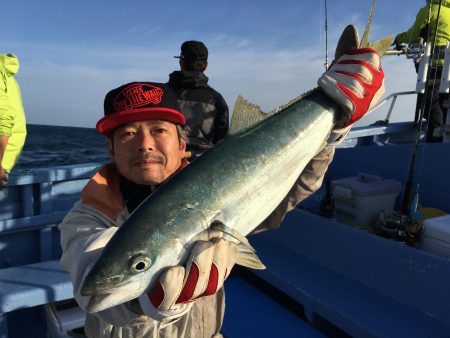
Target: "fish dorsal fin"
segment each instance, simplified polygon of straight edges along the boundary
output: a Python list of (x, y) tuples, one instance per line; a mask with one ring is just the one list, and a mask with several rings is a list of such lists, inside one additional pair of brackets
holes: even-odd
[(262, 111), (259, 106), (253, 104), (248, 101), (239, 95), (236, 101), (233, 112), (230, 125), (229, 134), (232, 135), (249, 128), (255, 125), (271, 116), (271, 114), (267, 114)]
[(235, 134), (239, 132), (249, 128), (265, 120), (274, 115), (278, 114), (294, 105), (308, 95), (317, 90), (317, 88), (315, 88), (302, 94), (292, 99), (286, 104), (280, 106), (274, 109), (267, 113), (263, 112), (260, 107), (256, 105), (251, 103), (239, 95), (236, 101), (230, 125), (230, 129), (229, 134)]

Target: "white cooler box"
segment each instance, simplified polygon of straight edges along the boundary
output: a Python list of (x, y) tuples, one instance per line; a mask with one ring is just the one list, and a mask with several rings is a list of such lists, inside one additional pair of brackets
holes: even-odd
[(423, 223), (424, 229), (421, 240), (421, 248), (427, 251), (450, 258), (450, 215), (446, 215), (438, 217), (426, 219)]
[(333, 196), (335, 200), (335, 215), (338, 220), (349, 225), (365, 228), (372, 225), (382, 211), (386, 209), (393, 209), (395, 205), (395, 201), (402, 187), (401, 183), (392, 179), (383, 179), (378, 176), (361, 173), (356, 176), (332, 181), (331, 183)]

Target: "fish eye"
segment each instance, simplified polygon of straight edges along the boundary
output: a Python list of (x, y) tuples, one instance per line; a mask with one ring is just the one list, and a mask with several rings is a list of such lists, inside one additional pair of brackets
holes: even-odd
[(131, 270), (138, 273), (145, 271), (151, 266), (152, 262), (152, 261), (149, 257), (145, 255), (140, 254), (131, 258), (130, 262), (131, 264)]

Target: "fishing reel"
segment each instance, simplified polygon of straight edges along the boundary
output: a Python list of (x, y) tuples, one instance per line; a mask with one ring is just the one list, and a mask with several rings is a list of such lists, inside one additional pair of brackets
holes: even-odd
[(390, 54), (405, 55), (407, 59), (411, 59), (415, 62), (414, 63), (418, 64), (425, 53), (426, 51), (426, 45), (423, 39), (421, 38), (417, 38), (417, 39), (409, 43), (402, 43), (397, 45), (396, 47), (397, 51), (391, 51), (386, 54)]
[(423, 39), (422, 38), (418, 38), (407, 45), (406, 53), (406, 57), (409, 59), (413, 59), (415, 63), (416, 62), (419, 62), (425, 53), (426, 49), (426, 46)]
[(398, 212), (391, 210), (386, 210), (381, 213), (376, 223), (374, 224), (373, 229), (376, 234), (386, 238), (390, 238), (398, 241), (403, 242), (409, 245), (413, 245), (423, 232), (423, 226), (415, 220), (405, 215), (403, 215)]

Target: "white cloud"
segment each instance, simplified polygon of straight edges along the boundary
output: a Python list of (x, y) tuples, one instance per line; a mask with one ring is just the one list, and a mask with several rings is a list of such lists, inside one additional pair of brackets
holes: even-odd
[[(52, 64), (36, 66), (29, 66), (27, 75), (21, 82), (22, 94), (28, 122), (35, 124), (65, 125), (72, 126), (94, 127), (96, 122), (103, 114), (103, 100), (106, 93), (111, 89), (131, 81), (148, 80), (165, 82), (167, 77), (162, 71), (139, 68), (123, 68), (118, 70), (102, 69), (78, 65), (70, 66), (64, 66)], [(148, 75), (152, 70), (155, 75), (151, 77)]]
[(220, 57), (211, 64), (211, 68), (208, 74), (211, 78), (211, 84), (221, 91), (228, 101), (231, 109), (238, 94), (241, 94), (250, 101), (261, 106), (263, 110), (268, 111), (287, 102), (301, 93), (316, 86), (316, 80), (323, 71), (322, 61), (318, 61), (318, 54), (312, 50), (292, 51), (285, 51), (276, 52), (246, 52), (232, 53)]
[[(179, 42), (192, 37), (192, 32), (187, 28), (175, 33), (169, 38), (156, 41), (153, 45), (140, 44), (141, 47), (126, 47), (113, 44), (92, 46), (68, 45), (57, 43), (48, 46), (40, 42), (15, 45), (18, 54), (34, 56), (28, 60), (25, 56), (18, 78), (20, 82), (29, 123), (65, 125), (92, 127), (102, 114), (104, 96), (107, 91), (124, 83), (137, 80), (166, 82), (171, 71), (178, 69), (178, 62), (171, 57), (179, 52)], [(210, 85), (223, 94), (232, 111), (237, 94), (241, 94), (250, 101), (261, 106), (263, 110), (268, 111), (287, 102), (294, 97), (316, 86), (317, 79), (324, 70), (324, 41), (313, 42), (309, 31), (305, 31), (305, 37), (299, 37), (299, 41), (309, 41), (306, 45), (293, 41), (292, 46), (271, 48), (277, 40), (277, 36), (267, 36), (265, 44), (257, 41), (255, 36), (244, 34), (238, 36), (225, 32), (201, 37), (210, 49), (209, 67), (206, 73), (210, 78)], [(414, 90), (415, 74), (411, 61), (404, 57), (383, 57), (383, 64), (386, 76), (386, 95), (394, 91)], [(411, 120), (414, 115), (415, 98), (401, 98), (398, 102), (391, 121)], [(347, 22), (355, 22), (361, 30), (367, 18), (362, 14), (349, 14), (350, 20), (345, 18), (346, 23), (334, 23), (329, 33), (329, 46), (335, 46), (340, 34)], [(385, 118), (388, 104), (382, 110), (364, 118), (360, 124), (367, 124)], [(156, 30), (162, 30), (157, 24), (153, 27), (138, 23), (133, 29), (144, 34)], [(333, 59), (334, 47), (329, 47), (329, 60)], [(375, 33), (383, 27), (373, 26)]]
[[(98, 52), (95, 57), (99, 59), (104, 58), (109, 63), (115, 64), (117, 59), (125, 61), (122, 67), (111, 67), (80, 65), (61, 65), (48, 62), (25, 65), (26, 72), (22, 71), (20, 80), (29, 123), (93, 127), (98, 119), (102, 116), (104, 95), (111, 89), (127, 82), (136, 81), (147, 81), (166, 82), (171, 71), (177, 68), (176, 60), (167, 57), (169, 51), (140, 50), (127, 52), (113, 51)], [(268, 111), (287, 102), (298, 95), (316, 86), (317, 79), (324, 70), (324, 58), (316, 47), (299, 50), (285, 50), (274, 52), (252, 50), (232, 51), (225, 53), (214, 53), (206, 73), (210, 78), (210, 84), (224, 96), (232, 111), (237, 95), (241, 94), (250, 101), (261, 106), (264, 111)], [(386, 76), (386, 95), (394, 91), (414, 90), (415, 74), (412, 62), (402, 57), (383, 57), (383, 65)], [(400, 98), (391, 118), (392, 122), (397, 121), (412, 120), (414, 115), (415, 98)], [(386, 116), (388, 104), (380, 110), (364, 118), (359, 124), (369, 124)]]

